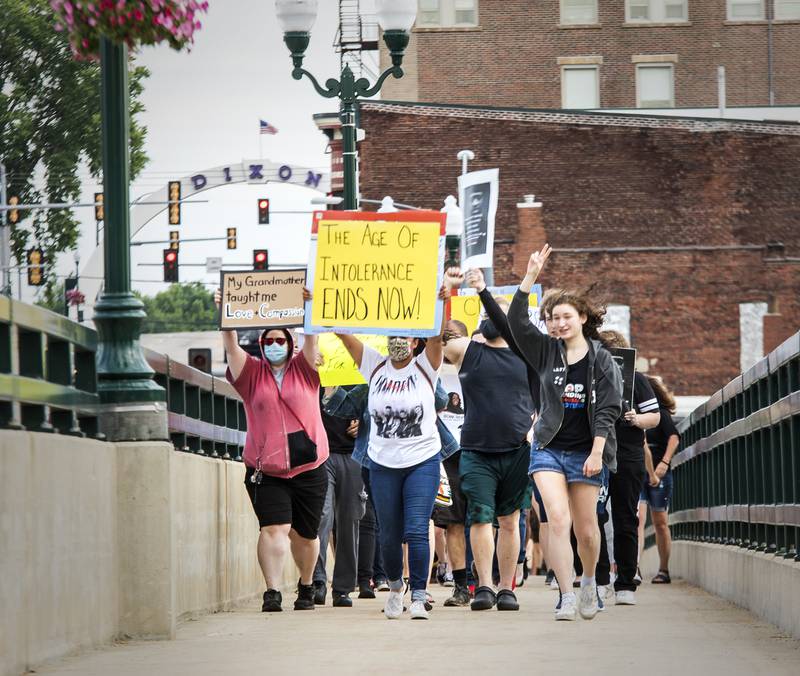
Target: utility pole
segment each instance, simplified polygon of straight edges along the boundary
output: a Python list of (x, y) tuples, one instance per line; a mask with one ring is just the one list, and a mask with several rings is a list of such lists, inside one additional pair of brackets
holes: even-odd
[[(2, 266), (2, 279), (0, 283), (0, 293), (10, 297), (11, 293), (9, 225), (7, 218), (7, 212), (3, 209), (0, 213), (0, 266)], [(6, 206), (8, 200), (7, 185), (7, 177), (4, 163), (0, 162), (0, 205)]]

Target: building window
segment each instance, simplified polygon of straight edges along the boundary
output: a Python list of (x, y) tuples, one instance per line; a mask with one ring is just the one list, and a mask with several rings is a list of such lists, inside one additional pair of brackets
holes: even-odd
[(562, 66), (562, 109), (592, 109), (599, 108), (599, 69), (595, 66)]
[(626, 21), (631, 22), (653, 22), (660, 23), (688, 21), (688, 0), (626, 0)]
[(419, 8), (417, 22), (417, 27), (474, 27), (478, 25), (478, 0), (419, 0)]
[(640, 64), (636, 69), (637, 108), (674, 108), (674, 75), (673, 66), (668, 64)]
[(764, 4), (763, 0), (727, 0), (728, 13), (727, 14), (730, 21), (762, 20), (765, 18), (764, 13)]
[(598, 22), (598, 4), (597, 0), (560, 0), (560, 24), (568, 25), (594, 24)]
[(800, 0), (775, 0), (775, 19), (780, 20), (796, 20), (800, 19)]

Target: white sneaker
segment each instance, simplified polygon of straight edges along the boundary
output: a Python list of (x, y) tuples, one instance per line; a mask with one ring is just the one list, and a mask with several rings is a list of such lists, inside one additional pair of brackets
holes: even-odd
[(608, 604), (613, 601), (614, 595), (613, 588), (609, 585), (598, 585), (598, 596), (602, 603), (602, 604), (598, 610), (603, 611)]
[(387, 619), (396, 619), (400, 618), (403, 612), (403, 591), (390, 591), (386, 601), (384, 609), (384, 614)]
[(556, 590), (560, 590), (559, 585), (555, 577), (551, 580), (549, 587), (550, 585), (550, 589)]
[(636, 605), (637, 602), (635, 592), (627, 590), (622, 591), (617, 591), (615, 597), (615, 605)]
[(424, 601), (417, 600), (412, 602), (410, 609), (410, 615), (412, 620), (422, 619), (425, 620), (429, 619), (429, 614), (426, 609)]
[(597, 586), (594, 584), (582, 586), (580, 590), (579, 603), (579, 611), (582, 618), (588, 620), (593, 619), (599, 611)]
[(574, 592), (570, 592), (560, 595), (559, 602), (555, 610), (555, 618), (557, 621), (562, 620), (571, 621), (576, 619), (576, 598)]

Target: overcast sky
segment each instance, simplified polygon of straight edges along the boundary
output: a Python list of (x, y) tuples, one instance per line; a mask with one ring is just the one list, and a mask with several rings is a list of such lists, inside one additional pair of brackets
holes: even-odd
[[(206, 168), (258, 157), (263, 142), (263, 157), (285, 164), (330, 170), (326, 139), (311, 119), (315, 113), (337, 111), (339, 101), (320, 98), (308, 81), (291, 79), (292, 62), (276, 20), (273, 0), (213, 0), (191, 53), (179, 53), (163, 46), (142, 49), (135, 61), (151, 70), (142, 99), (146, 109), (140, 119), (147, 128), (146, 152), (151, 160), (131, 190), (132, 199), (165, 186), (169, 179), (190, 175)], [(273, 210), (308, 208), (312, 191), (270, 183), (268, 187), (232, 186), (202, 193), (207, 205), (184, 206), (180, 238), (222, 236), (227, 227), (238, 227), (238, 251), (225, 252), (224, 242), (185, 244), (181, 249), (181, 262), (203, 263), (207, 256), (224, 255), (226, 264), (250, 262), (253, 248), (269, 248), (272, 262), (306, 261), (310, 215), (272, 216), (270, 226), (256, 226), (256, 199), (263, 196), (271, 197)], [(322, 0), (304, 65), (321, 80), (339, 76), (339, 57), (333, 46), (338, 26), (338, 1)], [(135, 288), (151, 295), (163, 289), (161, 262), (163, 245), (133, 247), (132, 279)], [(90, 208), (77, 214), (84, 219), (80, 250), (82, 275), (93, 275), (89, 261), (94, 251), (95, 227)], [(133, 238), (140, 240), (167, 239), (170, 228), (163, 213)], [(200, 267), (181, 269), (181, 281), (214, 280)], [(58, 265), (60, 275), (75, 270), (72, 253), (62, 255)], [(264, 119), (280, 130), (276, 136), (258, 135), (259, 119)], [(85, 181), (83, 200), (90, 201), (98, 186), (94, 181)], [(91, 298), (95, 291), (88, 278), (80, 284)], [(24, 297), (30, 299), (32, 290), (23, 285)], [(155, 268), (140, 263), (159, 263)]]

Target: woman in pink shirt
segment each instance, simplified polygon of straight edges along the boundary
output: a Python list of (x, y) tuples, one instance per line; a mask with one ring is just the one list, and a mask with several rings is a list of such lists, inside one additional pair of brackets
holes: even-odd
[(243, 400), (247, 418), (247, 433), (243, 458), (246, 466), (245, 484), (259, 523), (258, 559), (266, 582), (262, 612), (282, 611), (279, 588), (287, 552), (289, 548), (300, 573), (294, 610), (314, 610), (312, 575), (319, 551), (317, 532), (326, 495), (328, 479), (324, 465), (329, 455), (328, 442), (320, 414), (316, 336), (306, 336), (302, 350), (294, 355), (292, 336), (287, 329), (270, 329), (263, 332), (259, 340), (260, 357), (250, 356), (239, 346), (235, 330), (223, 331), (223, 340), (228, 358), (227, 377)]

